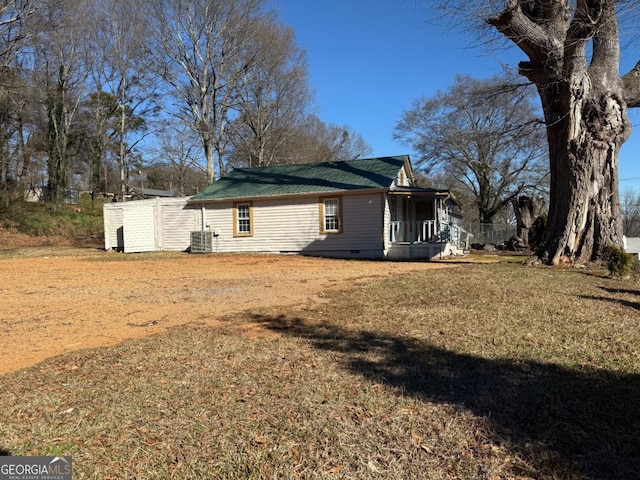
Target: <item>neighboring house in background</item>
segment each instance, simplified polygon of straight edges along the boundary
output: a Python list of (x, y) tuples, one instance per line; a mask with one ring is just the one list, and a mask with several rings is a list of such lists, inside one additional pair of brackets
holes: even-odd
[(166, 190), (153, 189), (136, 187), (132, 187), (129, 191), (129, 195), (132, 200), (148, 199), (160, 197), (161, 198), (166, 198), (177, 197), (172, 191)]
[[(36, 186), (30, 185), (24, 193), (24, 198), (26, 202), (36, 203), (47, 202), (50, 198), (48, 186)], [(79, 199), (82, 191), (68, 189), (64, 191), (63, 203), (76, 205), (79, 203)]]
[[(460, 225), (461, 216), (458, 203), (448, 190), (415, 187), (412, 167), (408, 155), (344, 161), (257, 168), (237, 169), (192, 197), (170, 200), (184, 202), (181, 213), (177, 203), (171, 206), (172, 243), (165, 241), (164, 236), (169, 234), (162, 203), (171, 199), (157, 200), (155, 205), (135, 206), (143, 202), (105, 205), (105, 247), (133, 251), (190, 249), (194, 252), (250, 252), (291, 253), (342, 258), (390, 259), (399, 260), (422, 259), (461, 254), (468, 248), (469, 236)], [(121, 240), (107, 225), (108, 209), (122, 208), (114, 216), (123, 215)], [(132, 248), (127, 245), (128, 235), (132, 240), (145, 236), (145, 241)], [(192, 233), (185, 229), (195, 224)]]
[(26, 202), (36, 203), (41, 202), (46, 202), (49, 198), (49, 194), (47, 186), (29, 186), (24, 195), (24, 198)]

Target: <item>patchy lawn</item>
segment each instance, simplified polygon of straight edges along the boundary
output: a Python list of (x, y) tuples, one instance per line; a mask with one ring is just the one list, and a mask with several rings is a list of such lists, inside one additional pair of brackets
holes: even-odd
[(235, 478), (536, 479), (632, 479), (640, 469), (640, 290), (634, 281), (614, 281), (587, 270), (571, 271), (502, 264), (462, 264), (454, 268), (421, 270), (363, 277), (352, 288), (323, 290), (323, 302), (253, 305), (243, 311), (220, 314), (215, 324), (178, 325), (147, 337), (126, 340), (108, 348), (78, 350), (0, 377), (0, 448), (15, 455), (71, 454), (74, 461), (74, 478)]
[(425, 263), (394, 263), (339, 260), (277, 255), (193, 255), (182, 253), (152, 253), (128, 255), (85, 248), (39, 246), (0, 251), (0, 326), (4, 335), (0, 347), (0, 374), (26, 367), (58, 354), (93, 347), (114, 345), (126, 339), (148, 336), (181, 325), (217, 325), (221, 316), (251, 308), (271, 306), (285, 307), (322, 302), (326, 291), (347, 288), (374, 278), (450, 267), (445, 264)]

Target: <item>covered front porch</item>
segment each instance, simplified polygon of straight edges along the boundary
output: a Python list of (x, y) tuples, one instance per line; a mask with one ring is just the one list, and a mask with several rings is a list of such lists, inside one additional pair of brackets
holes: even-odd
[(440, 257), (454, 255), (461, 255), (468, 251), (472, 235), (460, 226), (461, 215), (459, 205), (449, 191), (406, 187), (388, 194), (390, 217), (387, 242), (387, 257), (395, 259), (415, 259)]

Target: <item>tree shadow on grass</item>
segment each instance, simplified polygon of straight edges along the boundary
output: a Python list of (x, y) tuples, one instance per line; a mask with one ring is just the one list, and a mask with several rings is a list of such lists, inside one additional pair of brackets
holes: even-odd
[(619, 288), (599, 287), (603, 290), (609, 293), (619, 293), (640, 296), (640, 290), (623, 289)]
[(565, 478), (568, 470), (573, 475), (591, 479), (638, 479), (640, 474), (640, 375), (623, 375), (605, 371), (579, 371), (536, 362), (511, 360), (494, 360), (452, 352), (411, 337), (397, 336), (368, 331), (352, 330), (329, 324), (314, 324), (303, 319), (284, 316), (253, 315), (253, 320), (284, 335), (307, 339), (316, 349), (336, 353), (343, 368), (351, 372), (401, 389), (405, 393), (427, 401), (457, 404), (481, 417), (490, 417), (496, 428), (496, 442), (506, 441), (532, 463), (542, 478)]
[(617, 304), (637, 310), (640, 310), (640, 302), (635, 302), (624, 299), (608, 297), (603, 296), (585, 295), (578, 295), (578, 299), (579, 298), (590, 300), (594, 300), (611, 303)]

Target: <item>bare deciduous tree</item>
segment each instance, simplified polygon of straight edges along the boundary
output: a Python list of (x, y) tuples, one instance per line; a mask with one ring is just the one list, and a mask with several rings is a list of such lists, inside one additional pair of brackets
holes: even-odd
[(626, 191), (622, 196), (622, 202), (621, 206), (623, 221), (623, 233), (628, 237), (640, 237), (640, 195), (635, 191)]
[(464, 192), (464, 196), (472, 198), (480, 223), (492, 223), (495, 216), (510, 205), (512, 200), (523, 194), (544, 190), (546, 177), (548, 172), (545, 154), (544, 132), (531, 98), (534, 92), (522, 86), (511, 86), (502, 78), (479, 80), (459, 75), (450, 89), (431, 98), (417, 100), (411, 109), (405, 111), (395, 130), (394, 137), (412, 147), (420, 156), (418, 162), (427, 172), (446, 176), (453, 180), (451, 186)]
[(47, 117), (48, 159), (47, 167), (48, 173), (48, 189), (52, 200), (61, 202), (68, 184), (69, 165), (74, 154), (74, 131), (77, 113), (84, 95), (88, 76), (86, 67), (87, 53), (85, 40), (87, 32), (85, 24), (77, 21), (86, 7), (85, 0), (61, 0), (48, 4), (39, 11), (39, 30), (34, 42), (36, 54), (36, 69), (44, 75)]
[(516, 199), (514, 198), (512, 201), (513, 210), (516, 217), (517, 225), (517, 236), (521, 239), (524, 244), (529, 244), (529, 233), (534, 223), (543, 213), (545, 205), (544, 198), (537, 196), (521, 196)]
[(551, 163), (550, 207), (546, 238), (542, 255), (550, 263), (571, 262), (598, 258), (604, 247), (611, 244), (622, 246), (622, 231), (618, 187), (618, 156), (621, 145), (628, 138), (631, 128), (626, 112), (627, 107), (640, 106), (640, 61), (633, 71), (621, 78), (619, 73), (620, 55), (617, 2), (613, 0), (567, 2), (563, 1), (512, 1), (500, 12), (487, 21), (519, 46), (530, 60), (520, 63), (520, 72), (536, 85), (541, 98), (546, 121)]
[(189, 195), (197, 192), (207, 185), (206, 171), (198, 161), (199, 154), (198, 141), (193, 132), (183, 125), (179, 125), (174, 128), (166, 128), (161, 139), (161, 149), (157, 154), (158, 160), (155, 165), (162, 164), (168, 166), (168, 175), (171, 179), (173, 188), (179, 196)]
[(341, 126), (333, 124), (327, 124), (314, 115), (308, 115), (303, 121), (294, 126), (294, 131), (284, 146), (283, 163), (289, 164), (312, 163), (330, 161), (340, 161), (361, 158), (370, 154), (372, 150), (369, 144), (351, 128), (345, 125)]
[[(239, 93), (238, 101), (239, 117), (229, 126), (232, 136), (234, 164), (239, 162), (252, 166), (266, 166), (283, 163), (283, 148), (294, 130), (293, 126), (300, 124), (304, 119), (312, 97), (309, 90), (307, 67), (304, 54), (296, 45), (294, 32), (290, 28), (282, 26), (269, 15), (253, 23), (252, 38), (245, 46), (244, 53), (249, 67), (246, 72)], [(260, 58), (259, 63), (251, 60), (255, 58)]]
[[(149, 26), (146, 13), (145, 2), (130, 0), (110, 0), (106, 2), (93, 0), (93, 17), (96, 25), (92, 61), (92, 71), (96, 89), (109, 95), (113, 100), (113, 108), (109, 113), (112, 118), (98, 115), (101, 109), (96, 110), (96, 126), (110, 127), (106, 133), (103, 128), (97, 128), (98, 133), (97, 140), (100, 145), (96, 152), (96, 160), (100, 163), (105, 152), (107, 136), (116, 144), (115, 154), (118, 160), (120, 175), (120, 195), (122, 199), (128, 189), (129, 158), (136, 144), (144, 138), (149, 122), (156, 110), (157, 83), (156, 78), (152, 73), (152, 60), (146, 53), (146, 37)], [(94, 165), (94, 174), (99, 168)]]
[(30, 19), (42, 5), (43, 2), (35, 0), (0, 0), (0, 64), (5, 65), (11, 64), (17, 53), (17, 50), (25, 43), (25, 39), (29, 36), (29, 29), (26, 27)]
[[(132, 168), (139, 175), (152, 153), (152, 142), (141, 141), (161, 126), (158, 118), (179, 132), (185, 124), (192, 132), (182, 144), (173, 140), (167, 148), (176, 168), (170, 176), (165, 168), (156, 169), (158, 182), (175, 181), (181, 191), (190, 193), (200, 183), (192, 162), (206, 170), (209, 183), (224, 173), (229, 160), (260, 165), (353, 158), (368, 151), (363, 140), (346, 127), (327, 125), (308, 114), (310, 96), (303, 52), (295, 45), (293, 33), (262, 8), (267, 0), (128, 0), (0, 0), (0, 197), (12, 186), (12, 200), (22, 191), (21, 178), (41, 185), (47, 181), (53, 202), (62, 200), (67, 187), (117, 190), (121, 197), (126, 193)], [(203, 154), (198, 155), (190, 142), (195, 137)], [(158, 133), (158, 144), (168, 137)], [(144, 182), (144, 174), (133, 181)]]
[(527, 60), (519, 63), (519, 72), (535, 85), (541, 99), (546, 126), (550, 161), (550, 202), (546, 237), (538, 256), (549, 264), (570, 263), (598, 258), (607, 245), (622, 246), (622, 223), (618, 187), (618, 157), (621, 146), (630, 135), (631, 126), (627, 116), (627, 108), (640, 106), (640, 62), (622, 77), (619, 70), (621, 56), (619, 23), (623, 9), (633, 3), (620, 0), (480, 0), (471, 3), (454, 0), (443, 0), (438, 3), (453, 7), (464, 7), (466, 13), (479, 6), (486, 22), (504, 37), (512, 42), (527, 56)]
[(146, 54), (146, 43), (148, 28), (144, 4), (138, 1), (112, 0), (108, 2), (92, 0), (85, 11), (85, 21), (91, 24), (92, 35), (87, 38), (87, 48), (91, 53), (88, 57), (88, 68), (91, 76), (92, 88), (89, 101), (85, 101), (85, 106), (92, 111), (92, 120), (87, 127), (91, 132), (87, 143), (91, 151), (92, 190), (101, 190), (101, 167), (109, 152), (116, 157), (119, 169), (119, 194), (123, 198), (128, 188), (128, 173), (131, 154), (134, 147), (144, 136), (149, 118), (154, 111), (157, 82), (152, 74), (150, 58)]
[(206, 159), (209, 183), (215, 180), (214, 156), (217, 157), (219, 174), (223, 175), (225, 168), (224, 159), (228, 144), (226, 130), (237, 101), (238, 88), (250, 66), (248, 62), (256, 61), (243, 56), (243, 47), (250, 37), (252, 23), (261, 6), (261, 0), (195, 0), (187, 2), (180, 0), (155, 0), (149, 3), (153, 18), (155, 35), (154, 53), (162, 76), (171, 87), (178, 101), (177, 109), (174, 114), (189, 124), (200, 138)]

